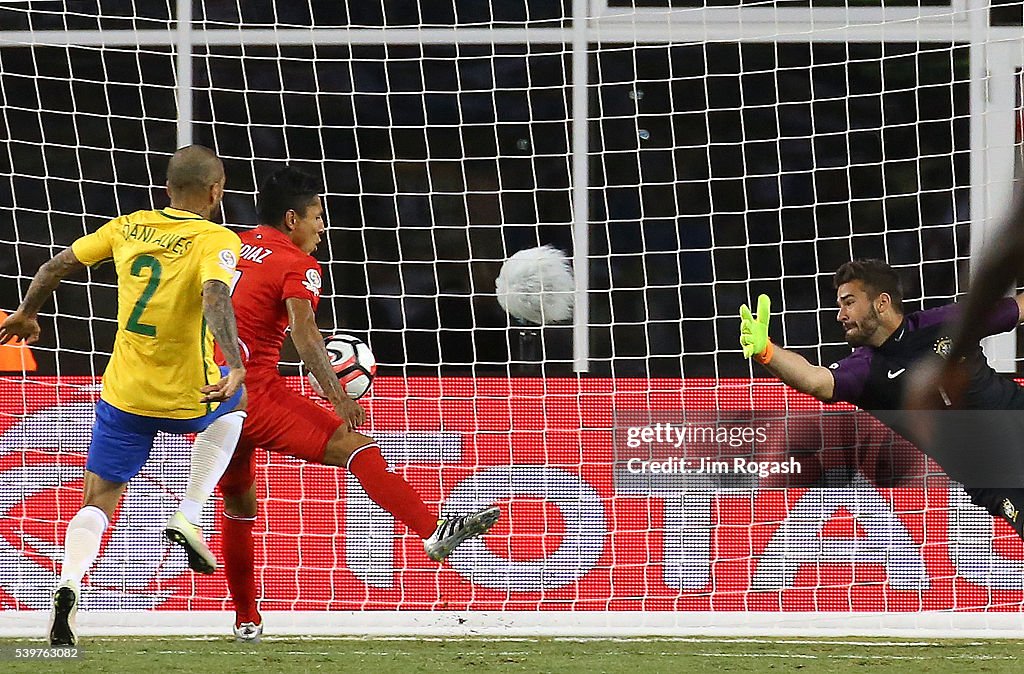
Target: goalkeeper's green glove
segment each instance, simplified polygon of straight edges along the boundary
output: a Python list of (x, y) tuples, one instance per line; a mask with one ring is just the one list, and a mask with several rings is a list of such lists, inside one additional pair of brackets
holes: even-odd
[(750, 309), (746, 304), (741, 305), (740, 310), (741, 321), (740, 326), (740, 342), (744, 357), (753, 358), (762, 364), (768, 365), (773, 355), (774, 347), (768, 335), (768, 327), (770, 315), (770, 298), (762, 293), (758, 298), (757, 311), (756, 317), (752, 316)]

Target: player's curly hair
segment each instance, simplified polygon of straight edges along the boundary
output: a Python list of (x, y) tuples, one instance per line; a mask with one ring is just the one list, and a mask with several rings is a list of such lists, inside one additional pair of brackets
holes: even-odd
[(260, 223), (277, 226), (281, 224), (287, 212), (291, 210), (303, 215), (323, 190), (321, 183), (311, 175), (297, 168), (286, 166), (269, 175), (261, 186), (257, 198), (257, 211)]
[(862, 282), (872, 300), (883, 292), (888, 294), (896, 310), (902, 313), (904, 292), (900, 278), (895, 269), (881, 259), (857, 259), (845, 263), (838, 268), (833, 277), (833, 287), (836, 291), (843, 284), (851, 281), (858, 280)]

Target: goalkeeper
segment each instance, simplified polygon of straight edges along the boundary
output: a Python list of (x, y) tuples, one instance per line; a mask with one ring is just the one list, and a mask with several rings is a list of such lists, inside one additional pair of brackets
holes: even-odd
[[(988, 429), (973, 427), (973, 450), (945, 451), (952, 441), (947, 437), (945, 442), (921, 442), (909, 417), (899, 415), (912, 371), (949, 357), (952, 345), (950, 323), (958, 317), (961, 308), (955, 303), (904, 315), (902, 286), (895, 270), (882, 260), (866, 259), (847, 262), (836, 271), (833, 281), (839, 308), (837, 316), (847, 342), (855, 348), (851, 354), (828, 367), (811, 365), (804, 357), (774, 344), (769, 337), (770, 300), (765, 294), (758, 297), (756, 317), (745, 304), (740, 309), (740, 343), (745, 357), (754, 359), (788, 385), (823, 402), (848, 402), (860, 407), (917, 444), (949, 472), (951, 476), (961, 480), (974, 503), (1007, 520), (1018, 534), (1024, 539), (1024, 517), (1018, 517), (1019, 509), (1024, 506), (1024, 490), (1011, 479), (980, 479), (978, 465), (984, 465), (997, 449), (976, 440)], [(969, 381), (965, 395), (966, 406), (973, 410), (1024, 410), (1024, 388), (992, 370), (978, 345), (962, 354)], [(1024, 319), (1024, 294), (1000, 299), (977, 326), (979, 336), (1011, 331)], [(1003, 467), (1006, 476), (1014, 474), (1012, 463)], [(995, 488), (991, 482), (1007, 482), (1007, 487)], [(960, 479), (962, 474), (970, 474), (974, 479)], [(1000, 419), (992, 414), (986, 420)]]

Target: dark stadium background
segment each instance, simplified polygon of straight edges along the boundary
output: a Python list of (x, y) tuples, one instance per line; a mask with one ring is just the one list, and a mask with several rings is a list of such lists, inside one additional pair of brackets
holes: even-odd
[[(819, 353), (826, 360), (845, 353), (834, 318), (830, 273), (850, 256), (882, 256), (904, 270), (911, 310), (925, 294), (937, 304), (957, 294), (957, 268), (968, 255), (968, 48), (939, 44), (715, 44), (642, 46), (606, 44), (590, 60), (590, 285), (592, 374), (626, 376), (747, 376), (750, 371), (738, 352), (736, 311), (739, 304), (766, 291), (786, 313), (772, 324), (777, 341), (797, 347), (833, 342)], [(226, 160), (230, 192), (224, 202), (225, 223), (254, 224), (252, 161), (262, 177), (286, 156), (325, 179), (329, 241), (318, 252), (327, 275), (321, 325), (370, 335), (378, 358), (397, 373), (504, 374), (518, 354), (516, 334), (493, 297), (493, 280), (506, 254), (545, 242), (571, 252), (569, 46), (527, 45), (197, 48), (195, 66), (195, 141), (215, 147)], [(170, 49), (4, 47), (0, 49), (3, 148), (0, 161), (0, 309), (13, 310), (39, 264), (80, 235), (121, 212), (166, 205), (161, 188), (166, 160), (175, 147), (174, 57)], [(295, 2), (195, 2), (197, 28), (280, 23), (296, 26), (567, 26), (568, 2), (436, 3), (359, 3), (315, 2), (313, 15)], [(101, 372), (112, 338), (116, 296), (111, 288), (67, 282), (58, 292), (59, 320), (44, 319), (39, 373), (54, 373), (58, 337), (61, 374)], [(174, 3), (68, 2), (65, 17), (44, 9), (0, 8), (0, 29), (168, 28)], [(547, 375), (571, 374), (571, 327), (545, 329)], [(95, 7), (120, 18), (95, 19)], [(92, 278), (113, 282), (109, 267)], [(433, 264), (438, 250), (448, 262)]]

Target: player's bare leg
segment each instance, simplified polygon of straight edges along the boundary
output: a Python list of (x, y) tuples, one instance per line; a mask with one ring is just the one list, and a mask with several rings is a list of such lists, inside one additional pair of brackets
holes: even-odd
[(124, 491), (126, 483), (110, 482), (87, 470), (84, 482), (83, 506), (69, 522), (65, 538), (64, 555), (58, 587), (54, 594), (49, 634), (50, 644), (54, 646), (73, 646), (77, 640), (75, 620), (78, 608), (81, 580), (92, 565), (99, 551), (102, 536)]
[(221, 493), (225, 502), (222, 522), (224, 566), (231, 597), (235, 607), (236, 618), (232, 628), (238, 642), (258, 643), (263, 631), (262, 618), (257, 608), (254, 560), (254, 549), (252, 529), (257, 513), (256, 487), (254, 482), (244, 492), (237, 494)]
[(328, 442), (323, 461), (327, 465), (345, 466), (359, 481), (364, 490), (373, 501), (404, 523), (424, 540), (424, 549), (432, 560), (441, 562), (460, 544), (487, 531), (497, 522), (500, 512), (495, 506), (462, 516), (437, 519), (410, 484), (401, 476), (388, 470), (388, 466), (375, 441), (368, 436), (347, 429), (343, 426), (337, 429)]

